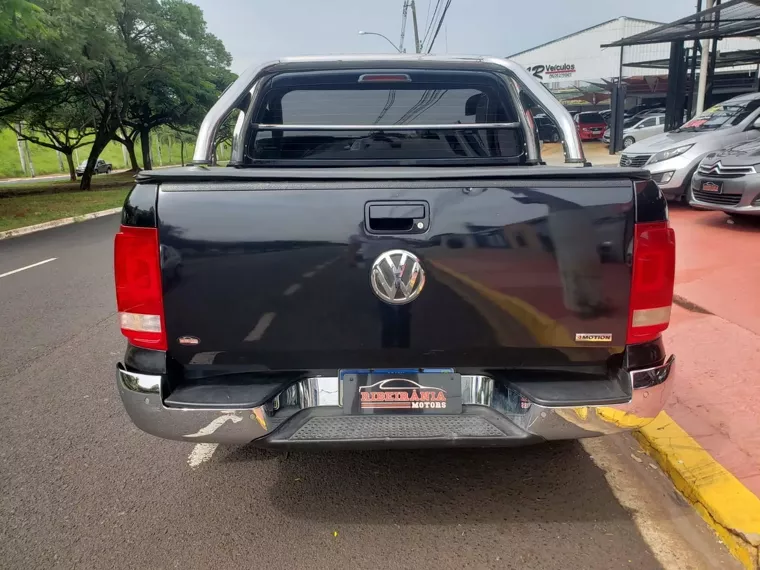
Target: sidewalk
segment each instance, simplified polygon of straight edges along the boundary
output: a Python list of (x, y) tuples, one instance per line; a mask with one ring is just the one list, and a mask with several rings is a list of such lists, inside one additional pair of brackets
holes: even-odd
[(679, 360), (679, 385), (666, 411), (717, 460), (756, 495), (760, 496), (760, 370), (760, 258), (760, 224), (736, 223), (720, 213), (696, 211), (681, 207), (671, 207), (671, 220), (676, 231), (678, 252), (675, 295), (711, 313), (706, 314), (675, 307), (666, 340)]
[(760, 421), (760, 256), (760, 224), (736, 222), (719, 212), (700, 212), (675, 204), (671, 208), (671, 220), (677, 240), (676, 302), (689, 308), (674, 306), (670, 327), (664, 336), (668, 347), (678, 358), (678, 382), (661, 418), (672, 419), (684, 433), (680, 435), (660, 421), (642, 429), (640, 438), (670, 475), (676, 485), (720, 536), (729, 549), (747, 568), (760, 569)]

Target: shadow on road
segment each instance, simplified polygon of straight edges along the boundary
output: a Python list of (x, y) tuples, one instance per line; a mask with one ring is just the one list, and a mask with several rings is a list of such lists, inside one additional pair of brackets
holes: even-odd
[[(700, 217), (696, 217), (693, 224), (706, 227), (720, 228), (729, 231), (744, 233), (760, 233), (760, 216), (731, 217), (721, 212), (709, 212), (705, 210), (698, 210), (682, 203), (669, 203), (669, 210), (681, 213), (686, 216), (690, 213)], [(712, 215), (703, 215), (705, 214), (714, 214)]]
[(411, 524), (456, 524), (486, 522), (555, 522), (596, 521), (630, 518), (615, 499), (601, 471), (577, 442), (561, 442), (518, 449), (464, 449), (368, 452), (275, 452), (247, 446), (231, 450), (218, 458), (225, 462), (278, 462), (276, 481), (271, 488), (271, 504), (287, 517), (328, 523)]

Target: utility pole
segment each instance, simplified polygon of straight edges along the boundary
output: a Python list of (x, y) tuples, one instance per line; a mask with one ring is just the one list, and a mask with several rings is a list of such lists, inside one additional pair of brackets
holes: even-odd
[(24, 145), (27, 163), (29, 169), (29, 173), (30, 177), (34, 178), (36, 176), (28, 143), (28, 140), (24, 139)]
[(412, 11), (413, 27), (414, 31), (415, 51), (416, 53), (420, 53), (422, 48), (419, 41), (417, 17), (416, 7), (415, 0), (410, 0), (410, 3)]
[[(705, 99), (708, 70), (708, 66), (710, 58), (710, 43), (715, 40), (704, 39), (702, 43), (699, 82), (695, 115), (699, 115), (703, 112)], [(710, 10), (713, 6), (713, 0), (706, 0), (706, 9)]]
[(21, 168), (24, 175), (26, 175), (27, 171), (25, 159), (24, 154), (24, 148), (22, 135), (18, 134), (22, 132), (22, 124), (19, 122), (17, 126), (18, 133), (17, 134), (17, 143)]

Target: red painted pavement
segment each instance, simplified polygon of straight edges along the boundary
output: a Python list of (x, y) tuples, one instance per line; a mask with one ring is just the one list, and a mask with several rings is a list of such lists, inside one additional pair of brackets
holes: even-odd
[(716, 316), (690, 312), (678, 307), (674, 307), (670, 329), (665, 334), (666, 348), (677, 357), (678, 379), (665, 411), (720, 463), (740, 480), (754, 493), (760, 497), (760, 337), (744, 328)]
[(677, 253), (676, 294), (714, 313), (710, 315), (691, 312), (674, 306), (670, 329), (665, 334), (666, 345), (678, 358), (678, 380), (666, 410), (676, 422), (752, 492), (760, 497), (760, 222), (735, 222), (720, 212), (707, 212), (676, 206), (671, 208), (671, 222), (676, 231)]
[(713, 313), (760, 335), (760, 218), (755, 222), (735, 222), (723, 213), (700, 211), (677, 205), (670, 208), (671, 225), (676, 229), (677, 251), (676, 293)]

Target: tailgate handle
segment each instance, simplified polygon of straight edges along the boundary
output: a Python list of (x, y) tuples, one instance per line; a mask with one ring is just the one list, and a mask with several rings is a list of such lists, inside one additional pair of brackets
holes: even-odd
[(365, 208), (365, 226), (368, 232), (382, 234), (417, 233), (425, 232), (429, 224), (428, 214), (429, 208), (427, 202), (369, 202)]

